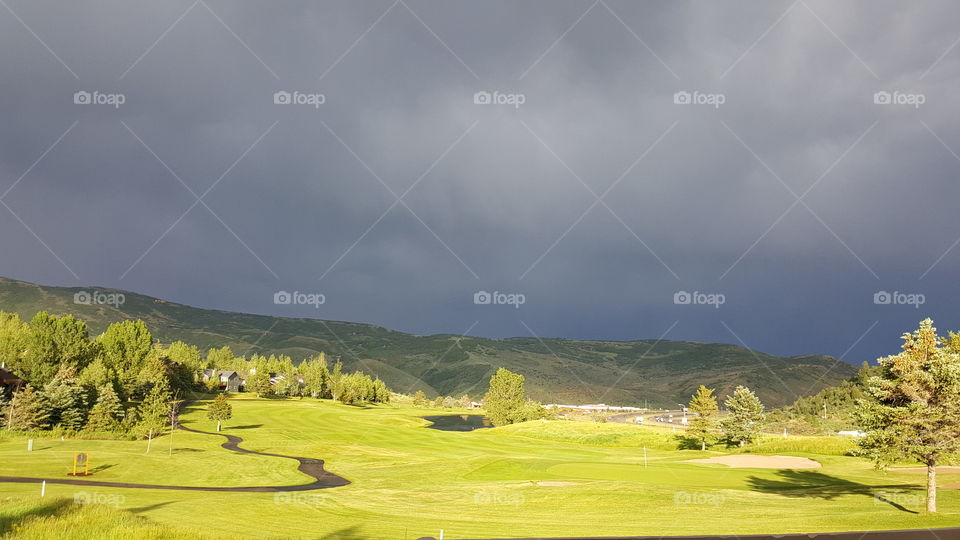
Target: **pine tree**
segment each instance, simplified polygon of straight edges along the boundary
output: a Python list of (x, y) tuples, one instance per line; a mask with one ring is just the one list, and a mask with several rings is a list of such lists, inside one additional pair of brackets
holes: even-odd
[(696, 415), (690, 420), (687, 433), (690, 437), (699, 442), (701, 446), (701, 450), (705, 450), (712, 437), (716, 427), (718, 412), (718, 406), (717, 399), (713, 394), (714, 390), (700, 385), (696, 393), (691, 399), (689, 406), (690, 411)]
[(948, 341), (938, 337), (932, 320), (928, 318), (921, 322), (918, 330), (903, 335), (902, 353), (879, 359), (881, 373), (869, 379), (868, 391), (873, 399), (858, 402), (858, 418), (867, 435), (858, 441), (860, 453), (873, 459), (878, 466), (905, 459), (916, 459), (927, 467), (927, 512), (936, 512), (936, 465), (960, 452), (960, 339), (953, 333)]
[(91, 410), (89, 416), (85, 429), (92, 432), (115, 432), (120, 431), (122, 426), (121, 421), (124, 415), (122, 406), (118, 396), (111, 385), (108, 384), (103, 386), (99, 389), (97, 402)]
[(222, 393), (217, 395), (217, 396), (208, 408), (207, 415), (209, 419), (217, 422), (217, 432), (221, 431), (222, 421), (230, 419), (232, 416), (232, 405), (228, 402), (226, 394)]
[(8, 420), (7, 425), (9, 429), (18, 430), (28, 430), (43, 429), (49, 426), (48, 420), (49, 414), (45, 397), (28, 385), (27, 387), (13, 395), (8, 413)]
[(80, 430), (86, 422), (86, 417), (89, 407), (86, 389), (80, 383), (76, 377), (74, 369), (69, 366), (63, 366), (58, 371), (54, 379), (45, 386), (43, 391), (48, 407), (50, 425), (60, 426), (66, 429), (76, 431)]
[(727, 440), (742, 447), (747, 443), (752, 442), (759, 436), (765, 416), (763, 405), (757, 396), (745, 386), (737, 386), (733, 395), (723, 402), (730, 414), (722, 420), (720, 424)]

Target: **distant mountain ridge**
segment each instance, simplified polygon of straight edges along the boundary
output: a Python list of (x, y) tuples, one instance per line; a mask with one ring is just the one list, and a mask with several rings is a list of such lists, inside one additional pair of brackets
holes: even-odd
[[(111, 323), (127, 319), (142, 319), (157, 339), (165, 343), (181, 340), (204, 349), (229, 345), (237, 355), (264, 354), (288, 354), (296, 362), (322, 351), (332, 357), (341, 357), (346, 369), (360, 369), (380, 376), (394, 391), (411, 392), (421, 389), (431, 395), (481, 395), (491, 374), (500, 366), (526, 375), (528, 395), (543, 401), (570, 403), (601, 402), (630, 405), (671, 406), (687, 402), (699, 384), (715, 387), (719, 396), (726, 396), (740, 383), (751, 387), (768, 407), (783, 406), (854, 376), (856, 368), (830, 356), (818, 355), (779, 357), (733, 345), (680, 341), (592, 341), (555, 338), (521, 338), (493, 339), (445, 334), (422, 336), (404, 333), (368, 324), (247, 314), (197, 308), (127, 291), (94, 287), (49, 287), (0, 277), (0, 310), (18, 313), (27, 320), (42, 309), (58, 315), (72, 314), (86, 321), (93, 335), (102, 331)], [(118, 306), (94, 302), (83, 304), (83, 293), (108, 295), (97, 299), (108, 302), (110, 294), (123, 294), (123, 303)]]

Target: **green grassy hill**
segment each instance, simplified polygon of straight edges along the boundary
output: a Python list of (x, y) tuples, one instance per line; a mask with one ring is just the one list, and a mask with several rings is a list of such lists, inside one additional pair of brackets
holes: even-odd
[[(481, 395), (491, 374), (500, 366), (525, 374), (529, 396), (547, 402), (601, 402), (620, 404), (671, 406), (687, 402), (699, 384), (717, 388), (718, 395), (725, 396), (738, 384), (750, 386), (769, 407), (782, 406), (851, 377), (855, 372), (854, 367), (828, 356), (778, 357), (732, 345), (691, 342), (642, 340), (625, 342), (522, 338), (494, 339), (448, 335), (417, 336), (367, 324), (267, 316), (201, 309), (124, 291), (96, 288), (59, 288), (0, 278), (0, 310), (15, 312), (28, 319), (41, 309), (56, 314), (72, 314), (85, 320), (94, 334), (102, 331), (108, 324), (125, 319), (141, 318), (162, 342), (181, 340), (205, 348), (228, 345), (238, 354), (289, 354), (296, 362), (319, 351), (341, 357), (347, 369), (360, 368), (380, 376), (395, 391), (412, 392), (420, 388), (430, 395)], [(126, 302), (120, 307), (74, 304), (74, 294), (80, 291), (123, 292)]]

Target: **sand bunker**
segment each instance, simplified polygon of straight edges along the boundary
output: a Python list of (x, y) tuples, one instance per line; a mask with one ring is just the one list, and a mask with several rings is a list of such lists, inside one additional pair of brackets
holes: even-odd
[[(927, 472), (926, 467), (910, 467), (908, 468), (888, 468), (889, 471), (902, 473), (926, 475)], [(936, 469), (938, 473), (949, 474), (955, 474), (960, 473), (960, 467), (952, 466), (938, 466)]]
[(766, 456), (758, 455), (740, 454), (700, 459), (688, 460), (689, 463), (720, 464), (735, 468), (759, 468), (782, 469), (810, 469), (819, 468), (820, 464), (813, 460), (807, 458), (788, 456)]

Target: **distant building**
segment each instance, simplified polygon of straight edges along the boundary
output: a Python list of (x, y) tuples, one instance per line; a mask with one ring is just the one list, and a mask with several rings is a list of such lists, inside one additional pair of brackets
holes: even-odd
[(235, 371), (221, 370), (205, 369), (203, 375), (203, 381), (206, 382), (215, 377), (219, 380), (219, 389), (229, 392), (238, 392), (243, 391), (246, 381)]
[(583, 412), (637, 412), (645, 410), (637, 407), (621, 406), (614, 406), (602, 404), (571, 405), (559, 404), (547, 404), (542, 406), (547, 409), (576, 411)]

